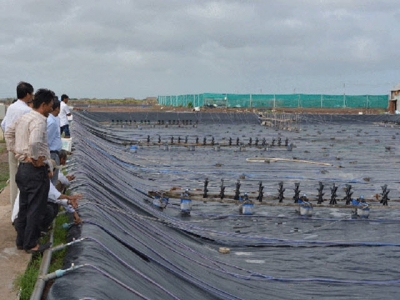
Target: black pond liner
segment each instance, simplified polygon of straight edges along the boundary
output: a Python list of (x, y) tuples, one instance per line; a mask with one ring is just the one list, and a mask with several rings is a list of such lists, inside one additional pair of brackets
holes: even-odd
[[(132, 126), (101, 125), (97, 122), (106, 122), (105, 114), (75, 113), (72, 128), (74, 149), (69, 169), (77, 177), (71, 188), (72, 193), (84, 193), (84, 200), (80, 201), (79, 213), (84, 222), (80, 227), (72, 227), (70, 233), (85, 240), (69, 247), (64, 267), (82, 266), (55, 280), (46, 299), (324, 299), (347, 299), (351, 298), (376, 299), (396, 299), (400, 286), (398, 263), (400, 256), (400, 195), (398, 173), (400, 160), (398, 147), (399, 127), (377, 117), (375, 121), (346, 116), (343, 122), (334, 117), (312, 116), (306, 121), (294, 124), (295, 130), (281, 130), (260, 126), (253, 114), (196, 117), (197, 125), (161, 126), (146, 125)], [(218, 193), (222, 178), (226, 186), (226, 194), (233, 193), (236, 181), (240, 178), (242, 192), (255, 193), (261, 180), (265, 188), (265, 197), (275, 197), (281, 180), (286, 188), (284, 203), (293, 203), (295, 183), (301, 182), (299, 188), (315, 205), (320, 181), (325, 185), (325, 205), (334, 182), (338, 187), (338, 203), (343, 204), (345, 184), (351, 184), (356, 198), (362, 194), (370, 202), (371, 212), (368, 220), (351, 219), (351, 208), (314, 206), (314, 215), (310, 218), (299, 217), (292, 206), (277, 206), (255, 205), (255, 215), (245, 216), (239, 214), (238, 206), (232, 203), (194, 201), (190, 217), (180, 215), (179, 199), (172, 199), (163, 212), (152, 205), (152, 199), (146, 195), (148, 191), (168, 190), (172, 187), (188, 188), (201, 193), (206, 177), (209, 182), (209, 193)], [(293, 162), (249, 163), (245, 158), (268, 158), (273, 157), (330, 163), (330, 166)], [(208, 145), (196, 145), (194, 152), (186, 145), (177, 144), (177, 136), (187, 137), (191, 144), (197, 136), (201, 142), (206, 136)], [(385, 183), (389, 189), (389, 206), (384, 207), (377, 201), (372, 201), (373, 194), (380, 194)], [(292, 151), (287, 151), (286, 146), (271, 146), (271, 141), (280, 137), (294, 144)], [(248, 145), (249, 137), (268, 140), (269, 147)], [(228, 138), (241, 139), (241, 146), (227, 146)], [(220, 247), (229, 247), (231, 253), (223, 254), (218, 252)], [(210, 146), (211, 137), (222, 147)], [(162, 145), (157, 143), (157, 135), (163, 136)], [(165, 147), (172, 135), (175, 142)], [(137, 145), (135, 151), (130, 150), (131, 143)]]

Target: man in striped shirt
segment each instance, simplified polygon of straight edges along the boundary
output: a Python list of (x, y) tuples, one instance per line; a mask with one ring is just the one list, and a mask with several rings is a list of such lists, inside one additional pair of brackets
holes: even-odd
[(49, 181), (48, 170), (54, 170), (50, 160), (50, 152), (48, 147), (47, 134), (47, 118), (52, 109), (55, 93), (46, 89), (38, 89), (34, 96), (32, 111), (23, 115), (19, 119), (9, 126), (5, 133), (5, 137), (7, 145), (7, 150), (14, 152), (16, 158), (19, 162), (18, 170), (16, 176), (16, 182), (20, 192), (20, 197), (19, 214), (15, 224), (17, 232), (16, 244), (18, 249), (23, 249), (30, 253), (44, 252), (51, 244), (39, 245), (38, 241), (40, 236), (40, 223), (46, 208), (48, 192), (49, 192)]

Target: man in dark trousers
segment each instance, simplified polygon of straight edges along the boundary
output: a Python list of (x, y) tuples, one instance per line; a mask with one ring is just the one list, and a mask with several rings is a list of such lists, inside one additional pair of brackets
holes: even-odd
[(20, 192), (20, 196), (19, 213), (15, 225), (17, 232), (16, 244), (18, 249), (23, 249), (29, 253), (35, 253), (42, 252), (51, 246), (49, 243), (43, 245), (39, 245), (41, 219), (42, 219), (46, 208), (49, 189), (49, 176), (48, 171), (52, 172), (53, 168), (50, 158), (50, 153), (47, 138), (47, 118), (50, 112), (52, 112), (53, 101), (55, 94), (51, 90), (45, 89), (38, 89), (34, 96), (33, 108), (30, 112), (23, 115), (8, 128), (5, 133), (5, 137), (7, 145), (7, 150), (14, 152), (16, 158), (19, 162), (18, 170), (16, 176), (16, 182)]

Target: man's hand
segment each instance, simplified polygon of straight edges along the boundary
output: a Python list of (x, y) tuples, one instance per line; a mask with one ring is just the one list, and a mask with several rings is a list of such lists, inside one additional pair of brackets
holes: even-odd
[(75, 210), (78, 206), (78, 204), (76, 200), (69, 200), (69, 203)]
[(41, 156), (36, 160), (32, 158), (27, 158), (27, 160), (31, 162), (34, 167), (41, 167), (45, 165), (45, 157), (43, 156)]
[(80, 200), (82, 198), (82, 194), (77, 194), (75, 195), (69, 195), (69, 199), (72, 200)]
[(82, 198), (82, 194), (78, 194), (76, 195), (72, 195), (68, 196), (68, 200), (70, 205), (75, 209), (78, 207), (78, 200)]
[(74, 180), (75, 178), (75, 176), (73, 175), (67, 175), (66, 178), (70, 181)]
[(74, 222), (75, 224), (79, 224), (82, 223), (82, 220), (79, 216), (77, 212), (74, 212)]

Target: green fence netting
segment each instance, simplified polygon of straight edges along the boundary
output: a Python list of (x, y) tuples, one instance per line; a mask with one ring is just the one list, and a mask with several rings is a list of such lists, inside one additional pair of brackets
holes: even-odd
[(269, 108), (359, 108), (379, 108), (386, 109), (388, 106), (389, 95), (337, 95), (315, 94), (230, 94), (204, 93), (202, 94), (174, 95), (175, 96), (158, 96), (158, 102), (160, 105), (171, 106), (194, 107), (211, 106), (234, 107)]

